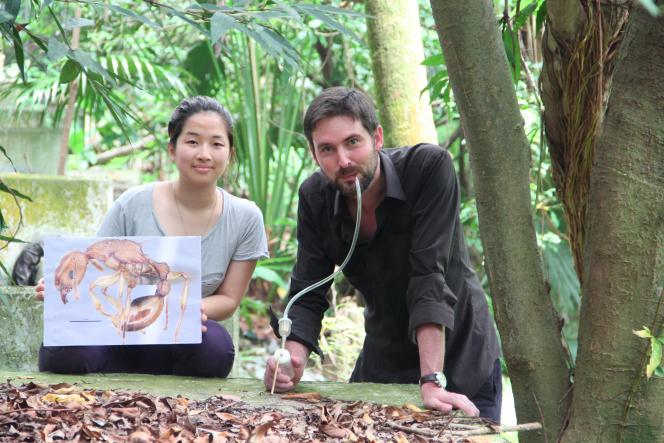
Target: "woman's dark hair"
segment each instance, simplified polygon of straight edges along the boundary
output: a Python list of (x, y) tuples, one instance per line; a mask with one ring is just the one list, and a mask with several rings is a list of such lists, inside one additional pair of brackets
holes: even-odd
[(198, 96), (188, 99), (183, 99), (175, 109), (168, 124), (168, 128), (169, 140), (172, 146), (175, 147), (177, 140), (181, 134), (184, 126), (189, 118), (194, 115), (203, 112), (210, 112), (215, 113), (221, 117), (224, 122), (225, 120), (231, 151), (234, 147), (234, 121), (229, 111), (221, 104), (212, 98), (205, 96)]
[(359, 91), (339, 86), (330, 88), (325, 90), (317, 97), (311, 103), (305, 115), (303, 124), (305, 136), (310, 146), (314, 147), (312, 134), (315, 130), (317, 122), (324, 118), (339, 116), (346, 116), (351, 117), (354, 121), (359, 120), (364, 128), (372, 135), (379, 125), (379, 122), (373, 105), (367, 97)]

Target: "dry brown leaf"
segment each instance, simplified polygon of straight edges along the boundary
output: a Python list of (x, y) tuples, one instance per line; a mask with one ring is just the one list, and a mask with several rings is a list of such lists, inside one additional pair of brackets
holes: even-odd
[(213, 435), (212, 442), (210, 443), (228, 443), (228, 439), (220, 435), (215, 435), (217, 434)]
[(32, 376), (20, 376), (17, 378), (22, 379), (33, 379), (36, 377)]
[(353, 442), (357, 441), (357, 436), (348, 429), (342, 428), (335, 424), (322, 424), (318, 427), (322, 432), (333, 438), (340, 438), (344, 440), (349, 440)]
[(246, 440), (251, 434), (248, 429), (244, 426), (242, 426), (239, 431), (238, 436), (240, 440)]
[(250, 442), (257, 443), (261, 443), (264, 437), (270, 429), (275, 426), (276, 422), (272, 421), (264, 423), (257, 428), (255, 432), (251, 437)]
[(421, 436), (417, 434), (413, 434), (412, 436), (416, 443), (429, 443), (428, 440)]
[(172, 399), (174, 401), (178, 404), (182, 406), (187, 407), (189, 403), (189, 400), (185, 398), (179, 397), (177, 397)]
[(394, 435), (394, 439), (396, 443), (409, 443), (408, 440), (404, 434), (400, 432), (399, 432)]
[(367, 424), (375, 423), (375, 420), (374, 420), (370, 417), (368, 413), (364, 413), (364, 414), (362, 417), (362, 421)]
[(312, 400), (317, 400), (322, 398), (322, 396), (317, 392), (310, 392), (308, 393), (296, 393), (283, 395), (282, 394), (281, 399), (291, 400), (295, 399)]
[(420, 413), (423, 412), (425, 412), (413, 404), (411, 403), (407, 403), (402, 406), (402, 409), (409, 410), (412, 412)]
[(115, 392), (108, 390), (103, 392), (102, 397), (103, 400), (107, 400), (117, 395)]
[(226, 413), (215, 412), (215, 415), (222, 420), (227, 421), (238, 421), (238, 417), (232, 414)]
[(76, 387), (74, 386), (68, 386), (70, 385), (55, 389), (53, 387), (53, 394), (59, 395), (63, 395), (72, 393), (72, 392), (76, 391)]

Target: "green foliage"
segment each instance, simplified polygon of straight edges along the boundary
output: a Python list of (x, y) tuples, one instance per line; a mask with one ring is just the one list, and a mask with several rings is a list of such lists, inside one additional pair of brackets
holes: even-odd
[(651, 332), (650, 329), (644, 326), (644, 329), (639, 331), (631, 331), (640, 338), (645, 338), (649, 340), (648, 356), (649, 358), (645, 373), (647, 378), (649, 379), (653, 373), (657, 372), (657, 375), (661, 377), (664, 376), (664, 372), (661, 367), (662, 359), (662, 347), (664, 344), (664, 334), (660, 337), (654, 337)]

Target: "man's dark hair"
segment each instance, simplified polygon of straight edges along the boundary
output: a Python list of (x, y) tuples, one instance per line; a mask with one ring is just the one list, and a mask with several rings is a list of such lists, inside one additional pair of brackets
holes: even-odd
[(339, 116), (346, 116), (350, 117), (354, 120), (358, 120), (371, 136), (379, 125), (378, 119), (373, 105), (365, 95), (354, 89), (349, 89), (345, 87), (333, 87), (323, 91), (320, 95), (313, 100), (308, 109), (305, 115), (303, 126), (304, 126), (304, 133), (310, 146), (314, 148), (312, 134), (315, 130), (317, 122), (325, 118)]

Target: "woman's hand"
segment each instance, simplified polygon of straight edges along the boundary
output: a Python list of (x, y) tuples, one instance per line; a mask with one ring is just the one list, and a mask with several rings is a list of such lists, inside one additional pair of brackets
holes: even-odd
[[(205, 305), (201, 304), (201, 319), (202, 323), (205, 323), (208, 319), (207, 315), (204, 314), (205, 308), (206, 310)], [(202, 325), (202, 332), (206, 332), (207, 331), (207, 327), (204, 325)]]
[(39, 301), (43, 301), (44, 299), (44, 293), (45, 287), (44, 280), (42, 277), (39, 282), (37, 286), (35, 288), (35, 294), (34, 296), (35, 300)]

